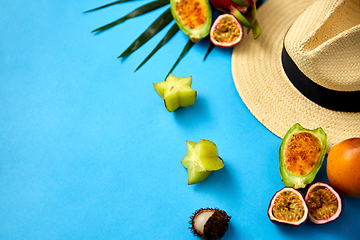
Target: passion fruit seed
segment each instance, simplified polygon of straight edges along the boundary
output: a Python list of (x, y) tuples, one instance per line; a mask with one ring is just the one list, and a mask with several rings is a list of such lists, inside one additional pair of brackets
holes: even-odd
[(218, 28), (215, 29), (212, 36), (217, 42), (232, 42), (238, 38), (239, 38), (240, 34), (240, 31), (236, 24), (233, 22), (230, 16), (226, 16), (220, 20)]
[(326, 188), (320, 188), (315, 191), (310, 193), (309, 197), (306, 202), (307, 205), (309, 209), (309, 213), (314, 219), (318, 220), (323, 219), (327, 219), (334, 215), (337, 212), (338, 208), (338, 201), (335, 196), (331, 193), (331, 191)]
[(295, 222), (301, 220), (304, 215), (304, 207), (300, 198), (294, 192), (288, 191), (282, 191), (275, 200), (274, 203), (272, 210), (273, 215), (275, 218), (289, 222)]
[(207, 18), (207, 15), (206, 8), (202, 6), (201, 5), (200, 1), (196, 0), (181, 0), (175, 3), (175, 10), (177, 13), (179, 18), (183, 25), (189, 28), (193, 29), (204, 24)]
[(295, 175), (302, 176), (306, 175), (312, 171), (317, 164), (320, 158), (322, 152), (321, 143), (317, 137), (313, 134), (308, 132), (300, 132), (292, 135), (288, 141), (286, 146), (284, 155), (285, 157), (285, 162), (286, 170)]
[(310, 221), (316, 224), (325, 224), (332, 221), (336, 220), (340, 215), (342, 211), (342, 201), (341, 197), (329, 184), (322, 182), (318, 182), (311, 185), (307, 191), (305, 196), (305, 200), (306, 206), (309, 212), (308, 218), (309, 216)]

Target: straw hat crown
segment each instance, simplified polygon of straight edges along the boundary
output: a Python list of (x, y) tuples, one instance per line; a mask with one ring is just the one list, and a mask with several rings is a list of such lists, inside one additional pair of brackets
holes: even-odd
[(332, 90), (341, 91), (360, 91), (360, 0), (318, 0), (303, 12), (299, 17), (292, 25), (286, 35), (284, 41), (284, 46), (288, 54), (303, 74), (314, 82), (321, 86)]
[(258, 39), (254, 40), (251, 35), (245, 35), (242, 41), (234, 48), (232, 56), (232, 72), (235, 85), (243, 102), (260, 123), (280, 138), (296, 123), (308, 129), (314, 129), (321, 127), (327, 134), (328, 151), (336, 144), (348, 138), (360, 137), (360, 4), (360, 0), (268, 0), (258, 9), (257, 18), (261, 28), (261, 35)]

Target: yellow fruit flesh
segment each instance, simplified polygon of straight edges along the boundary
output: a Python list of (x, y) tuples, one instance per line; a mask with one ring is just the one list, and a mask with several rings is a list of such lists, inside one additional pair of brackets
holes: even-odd
[(207, 8), (204, 3), (197, 0), (180, 0), (175, 3), (175, 10), (179, 19), (183, 25), (191, 29), (193, 29), (201, 26), (206, 22), (207, 16)]
[(320, 141), (314, 134), (307, 132), (301, 132), (291, 135), (285, 147), (284, 158), (284, 163), (287, 171), (294, 175), (301, 176), (307, 175), (309, 173), (314, 169), (318, 162), (320, 158), (322, 151), (322, 145)]
[(315, 220), (327, 219), (334, 215), (336, 212), (338, 208), (338, 201), (336, 198), (329, 190), (325, 188), (321, 188), (311, 193), (307, 201), (306, 202), (309, 209), (309, 213)]
[(285, 192), (281, 192), (274, 202), (273, 209), (272, 207), (272, 212), (274, 217), (280, 220), (285, 220), (289, 222), (295, 222), (301, 220), (304, 215), (304, 207), (300, 198), (294, 193), (290, 191), (283, 191)]
[(237, 25), (232, 21), (231, 17), (227, 16), (228, 17), (224, 17), (220, 20), (219, 25), (213, 33), (212, 38), (216, 40), (218, 42), (232, 42), (236, 40), (236, 39), (240, 37), (240, 31)]

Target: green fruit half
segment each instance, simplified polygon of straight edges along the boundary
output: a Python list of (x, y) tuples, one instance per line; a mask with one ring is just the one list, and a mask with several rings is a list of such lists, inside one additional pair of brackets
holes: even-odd
[(294, 187), (295, 189), (302, 188), (313, 181), (317, 173), (321, 167), (326, 153), (327, 137), (322, 128), (318, 128), (314, 130), (303, 129), (300, 124), (297, 123), (290, 128), (283, 138), (279, 151), (279, 169), (282, 180), (286, 187)]
[(224, 162), (218, 155), (218, 149), (216, 145), (212, 142), (208, 140), (201, 139), (199, 143), (194, 142), (190, 141), (187, 141), (187, 153), (181, 162), (184, 167), (187, 168), (188, 178), (188, 183), (189, 185), (198, 183), (206, 179), (212, 172), (220, 169), (224, 167)]
[(197, 96), (197, 92), (191, 88), (192, 82), (192, 76), (188, 77), (178, 78), (170, 73), (166, 80), (158, 83), (154, 83), (153, 86), (158, 95), (164, 100), (165, 105), (166, 109), (170, 112), (174, 111), (180, 107), (185, 107), (193, 105), (195, 101)]
[(181, 30), (187, 35), (188, 35), (191, 41), (196, 42), (200, 41), (202, 38), (206, 37), (209, 33), (212, 21), (212, 13), (210, 5), (208, 0), (170, 0), (172, 14), (175, 21)]

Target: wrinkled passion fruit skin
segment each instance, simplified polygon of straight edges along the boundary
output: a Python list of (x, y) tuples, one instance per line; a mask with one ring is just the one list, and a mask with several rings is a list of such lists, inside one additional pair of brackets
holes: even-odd
[(316, 224), (325, 224), (335, 220), (339, 217), (341, 213), (343, 208), (342, 199), (341, 195), (330, 186), (328, 183), (318, 182), (311, 185), (307, 191), (305, 196), (305, 200), (309, 211), (308, 219), (309, 217), (310, 221)]
[(294, 189), (303, 188), (313, 181), (317, 173), (321, 167), (326, 153), (327, 137), (322, 128), (318, 128), (314, 130), (303, 129), (300, 124), (297, 123), (291, 127), (285, 135), (280, 146), (279, 153), (279, 169), (280, 175), (285, 186), (296, 188)]
[(276, 192), (271, 200), (268, 211), (268, 215), (270, 220), (274, 223), (281, 225), (288, 225), (297, 226), (303, 223), (307, 220), (308, 213), (308, 209), (305, 201), (301, 193), (295, 189), (290, 187), (286, 187)]
[(226, 47), (232, 47), (237, 44), (242, 40), (243, 34), (243, 28), (236, 18), (233, 15), (229, 14), (223, 14), (219, 16), (218, 16), (216, 20), (214, 22), (211, 28), (210, 33), (210, 38), (212, 43), (217, 46)]
[(212, 21), (212, 13), (210, 5), (208, 0), (170, 0), (171, 8), (171, 12), (175, 21), (179, 27), (185, 34), (189, 36), (190, 40), (194, 42), (198, 42), (209, 34)]

